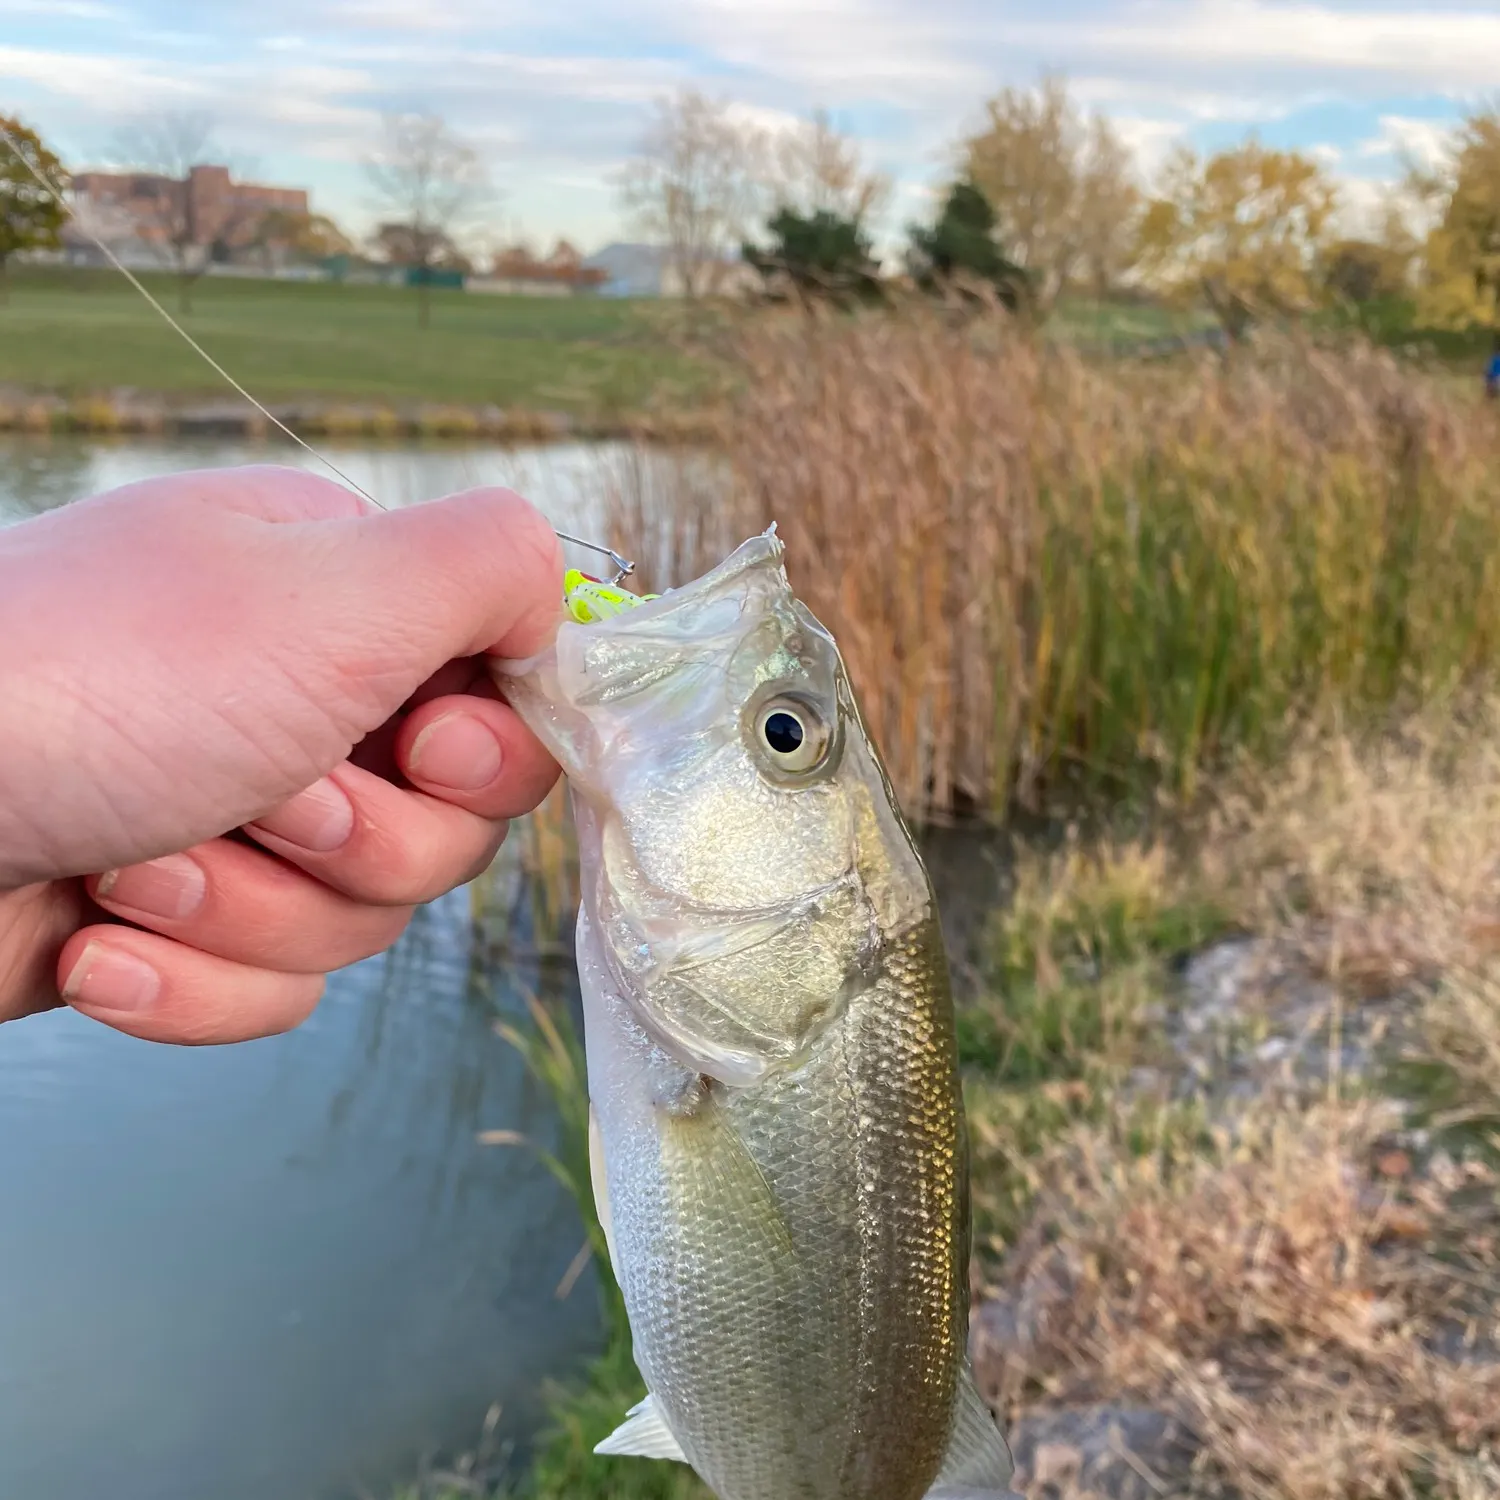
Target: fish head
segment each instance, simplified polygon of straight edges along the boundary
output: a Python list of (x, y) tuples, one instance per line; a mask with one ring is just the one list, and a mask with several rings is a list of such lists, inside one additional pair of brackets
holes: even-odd
[(726, 1083), (745, 1085), (795, 1064), (859, 985), (868, 983), (891, 936), (931, 913), (931, 890), (860, 714), (836, 642), (790, 589), (780, 540), (770, 533), (748, 540), (712, 571), (676, 590), (599, 623), (564, 622), (551, 649), (500, 678), (505, 695), (558, 759), (571, 784), (580, 840), (585, 909), (617, 990), (650, 1035), (685, 1066)]

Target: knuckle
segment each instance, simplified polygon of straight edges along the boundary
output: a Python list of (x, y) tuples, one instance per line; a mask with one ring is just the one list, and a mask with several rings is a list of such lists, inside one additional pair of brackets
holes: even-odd
[(392, 908), (413, 907), (434, 899), (451, 887), (453, 854), (430, 832), (385, 844), (378, 858), (367, 861), (355, 878), (353, 894), (359, 899), (381, 907)]
[(286, 992), (286, 1007), (276, 1027), (278, 1033), (292, 1030), (304, 1023), (314, 1012), (321, 1001), (326, 987), (326, 976), (322, 974), (304, 976), (291, 976), (292, 981)]
[(163, 1021), (179, 1044), (189, 1046), (209, 1046), (236, 1039), (245, 1034), (254, 1013), (247, 1016), (242, 996), (228, 986), (206, 998), (196, 987), (176, 995)]
[(495, 828), (485, 845), (462, 874), (456, 884), (466, 884), (482, 876), (494, 862), (504, 842), (508, 832), (508, 823), (500, 823)]
[(536, 507), (519, 496), (515, 496), (515, 511), (512, 523), (513, 547), (522, 552), (526, 561), (533, 563), (545, 574), (555, 574), (560, 578), (564, 570), (564, 560), (562, 543), (551, 523)]
[(477, 878), (487, 870), (497, 854), (505, 834), (504, 826), (480, 822), (474, 839), (466, 839), (463, 848), (449, 846), (432, 852), (422, 861), (415, 892), (410, 898), (411, 904), (420, 904), (437, 899), (448, 892)]
[(389, 949), (401, 936), (409, 924), (414, 908), (409, 902), (373, 907), (359, 925), (344, 938), (326, 964), (321, 966), (324, 971), (338, 968), (373, 957)]
[(302, 1024), (315, 1009), (323, 993), (324, 976), (280, 973), (246, 967), (233, 977), (211, 985), (189, 985), (178, 995), (164, 1020), (177, 1044), (189, 1046), (214, 1046), (282, 1034)]
[(510, 555), (517, 564), (517, 576), (525, 579), (540, 578), (550, 581), (555, 577), (559, 585), (564, 571), (564, 558), (562, 544), (551, 523), (529, 500), (511, 490), (495, 490), (496, 502), (491, 509), (497, 555)]
[(288, 464), (268, 462), (249, 466), (243, 471), (248, 481), (264, 487), (295, 495), (308, 501), (310, 513), (339, 518), (358, 514), (363, 508), (358, 495), (330, 478)]

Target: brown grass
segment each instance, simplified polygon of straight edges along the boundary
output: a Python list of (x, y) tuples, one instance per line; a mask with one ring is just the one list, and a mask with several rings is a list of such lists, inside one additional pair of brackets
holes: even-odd
[(1500, 556), (1492, 544), (1500, 487), (1500, 425), (1374, 349), (1277, 345), (1239, 358), (1168, 369), (1088, 365), (1066, 351), (1013, 338), (1000, 322), (957, 326), (932, 312), (848, 320), (758, 318), (729, 333), (727, 363), (737, 376), (714, 442), (722, 467), (703, 466), (676, 493), (643, 498), (620, 485), (613, 525), (644, 560), (647, 587), (683, 580), (774, 519), (788, 543), (793, 584), (838, 638), (905, 807), (919, 815), (971, 802), (992, 810), (1083, 779), (1114, 789), (1161, 777), (1182, 788), (1230, 748), (1274, 749), (1289, 717), (1357, 711), (1432, 694), (1493, 668), (1500, 635)]
[(1233, 898), (1246, 921), (1295, 931), (1322, 969), (1358, 988), (1379, 990), (1416, 977), (1433, 976), (1480, 962), (1500, 945), (1500, 711), (1482, 701), (1457, 715), (1437, 709), (1404, 721), (1395, 732), (1304, 739), (1273, 773), (1243, 775), (1218, 794), (1205, 841), (1204, 877)]
[[(1458, 719), (1428, 713), (1391, 734), (1307, 739), (1275, 774), (1247, 770), (1200, 803), (1187, 852), (1124, 838), (1023, 860), (1016, 903), (998, 926), (1003, 1024), (1039, 1034), (1038, 1016), (1072, 1018), (1073, 1034), (1040, 1071), (990, 1073), (973, 1088), (980, 1225), (1002, 1227), (987, 1272), (990, 1289), (1019, 1311), (1020, 1336), (975, 1347), (989, 1395), (1013, 1425), (1031, 1413), (1090, 1403), (1143, 1404), (1175, 1415), (1203, 1445), (1190, 1492), (1268, 1500), (1475, 1500), (1500, 1494), (1500, 977), (1493, 938), (1500, 878), (1500, 765), (1493, 707), (1479, 704)], [(1128, 1089), (1134, 1065), (1162, 1061), (1153, 1026), (1171, 992), (1164, 965), (1143, 966), (1142, 956), (1177, 948), (1183, 903), (1205, 903), (1309, 978), (1330, 982), (1345, 1008), (1395, 1001), (1406, 1022), (1375, 1074), (1302, 1097), (1277, 1093), (1234, 1104), (1205, 1079), (1201, 1104)], [(1274, 1013), (1274, 995), (1242, 996)]]
[(1274, 776), (1248, 777), (1237, 791), (1223, 796), (1210, 820), (1199, 876), (1251, 926), (1279, 933), (1313, 972), (1331, 980), (1354, 1001), (1409, 989), (1418, 999), (1420, 1038), (1396, 1069), (1404, 1088), (1426, 1098), (1436, 1126), (1466, 1125), (1500, 1149), (1500, 738), (1500, 710), (1483, 701), (1456, 718), (1431, 712), (1406, 723), (1399, 733), (1304, 744)]
[[(1007, 1282), (1026, 1288), (1033, 1336), (995, 1357), (978, 1350), (992, 1401), (1013, 1415), (1043, 1400), (1050, 1405), (1128, 1398), (1175, 1412), (1203, 1441), (1202, 1493), (1234, 1491), (1261, 1500), (1387, 1500), (1424, 1494), (1480, 1497), (1500, 1487), (1500, 1365), (1460, 1367), (1434, 1350), (1446, 1329), (1493, 1340), (1500, 1335), (1493, 1294), (1500, 1281), (1493, 1171), (1475, 1162), (1410, 1185), (1382, 1180), (1372, 1161), (1387, 1119), (1368, 1109), (1324, 1108), (1304, 1116), (1246, 1117), (1219, 1131), (1212, 1156), (1135, 1155), (1094, 1130), (1065, 1141), (1054, 1153), (1030, 1232), (1007, 1265)], [(1489, 1193), (1488, 1212), (1462, 1201)]]

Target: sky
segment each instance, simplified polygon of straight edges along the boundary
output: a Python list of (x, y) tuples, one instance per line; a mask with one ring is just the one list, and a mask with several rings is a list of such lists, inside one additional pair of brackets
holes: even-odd
[(874, 0), (234, 0), (0, 0), (0, 113), (19, 113), (76, 167), (106, 162), (123, 126), (161, 110), (210, 112), (225, 159), (257, 179), (311, 189), (315, 207), (362, 231), (377, 212), (360, 164), (379, 136), (382, 111), (436, 110), (481, 151), (497, 193), (488, 218), (501, 239), (520, 233), (544, 245), (563, 234), (587, 250), (629, 235), (612, 182), (640, 138), (654, 99), (684, 83), (741, 104), (774, 124), (824, 108), (897, 183), (885, 228), (890, 233), (926, 211), (961, 135), (976, 126), (989, 93), (1060, 71), (1082, 104), (1108, 112), (1149, 173), (1179, 141), (1210, 151), (1256, 132), (1265, 143), (1315, 152), (1341, 179), (1354, 212), (1401, 170), (1402, 154), (1431, 159), (1454, 122), (1500, 87), (1500, 0)]

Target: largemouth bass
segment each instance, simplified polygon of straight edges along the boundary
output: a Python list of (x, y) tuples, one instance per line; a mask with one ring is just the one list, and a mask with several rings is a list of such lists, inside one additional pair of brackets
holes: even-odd
[(550, 651), (499, 678), (506, 696), (559, 760), (571, 784), (584, 887), (577, 936), (593, 1124), (594, 1193), (649, 1396), (597, 1451), (686, 1461), (722, 1500), (981, 1500), (1010, 1495), (1011, 1457), (967, 1367), (969, 1216), (967, 1153), (948, 974), (930, 883), (858, 711), (834, 640), (791, 592), (778, 538), (754, 537), (699, 580), (598, 623), (564, 622)]

